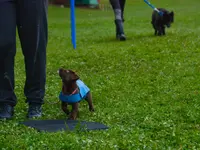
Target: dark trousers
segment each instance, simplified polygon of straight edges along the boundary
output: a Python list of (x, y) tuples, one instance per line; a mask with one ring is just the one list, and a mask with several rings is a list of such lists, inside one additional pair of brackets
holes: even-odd
[(14, 70), (14, 63), (16, 51), (16, 27), (18, 30), (18, 32), (24, 57), (25, 66), (26, 78), (24, 89), (24, 93), (26, 97), (26, 102), (36, 103), (43, 104), (44, 95), (45, 93), (46, 71), (46, 53), (48, 28), (47, 27), (47, 10), (48, 0), (0, 0), (0, 103), (6, 103), (15, 106), (17, 102), (16, 96), (14, 92), (15, 83)]
[(114, 9), (121, 9), (122, 12), (124, 12), (124, 8), (126, 0), (109, 0), (111, 5), (114, 11)]

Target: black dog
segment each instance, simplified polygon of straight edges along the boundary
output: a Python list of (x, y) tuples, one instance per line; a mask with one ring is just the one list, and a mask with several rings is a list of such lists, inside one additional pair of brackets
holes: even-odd
[(158, 12), (154, 10), (152, 14), (152, 20), (151, 24), (152, 22), (153, 27), (155, 30), (155, 35), (157, 35), (162, 36), (160, 35), (165, 35), (165, 26), (169, 28), (172, 22), (173, 24), (174, 20), (174, 12), (172, 11), (170, 12), (165, 9), (161, 8), (158, 9), (158, 10), (163, 12), (163, 13), (162, 17), (159, 13), (158, 15)]

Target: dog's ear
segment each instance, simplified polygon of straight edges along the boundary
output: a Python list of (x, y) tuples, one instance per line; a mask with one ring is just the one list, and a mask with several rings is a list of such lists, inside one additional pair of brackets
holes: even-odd
[(59, 68), (59, 70), (57, 72), (61, 78), (62, 78), (64, 71), (64, 69), (63, 68)]
[(72, 72), (72, 80), (76, 81), (77, 79), (78, 81), (79, 77), (74, 71), (70, 71)]

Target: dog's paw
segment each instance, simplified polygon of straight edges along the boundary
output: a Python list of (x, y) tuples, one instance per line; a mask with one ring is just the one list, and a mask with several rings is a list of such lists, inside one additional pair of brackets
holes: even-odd
[(89, 107), (89, 111), (94, 112), (95, 111), (93, 107)]
[(71, 113), (70, 113), (67, 120), (76, 120), (76, 116), (75, 116)]

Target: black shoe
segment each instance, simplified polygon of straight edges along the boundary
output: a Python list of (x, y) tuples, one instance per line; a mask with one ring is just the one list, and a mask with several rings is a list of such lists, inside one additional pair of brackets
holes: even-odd
[(41, 104), (38, 104), (33, 103), (29, 104), (29, 107), (27, 117), (30, 118), (37, 118), (42, 116), (42, 108)]
[(124, 33), (123, 25), (123, 21), (121, 20), (115, 20), (116, 30), (116, 36), (117, 40), (124, 41), (126, 40), (126, 37)]
[(14, 107), (10, 105), (6, 104), (1, 104), (0, 107), (0, 119), (11, 119), (14, 113)]
[(123, 34), (118, 34), (117, 33), (116, 38), (121, 41), (125, 41), (126, 40), (126, 36)]

